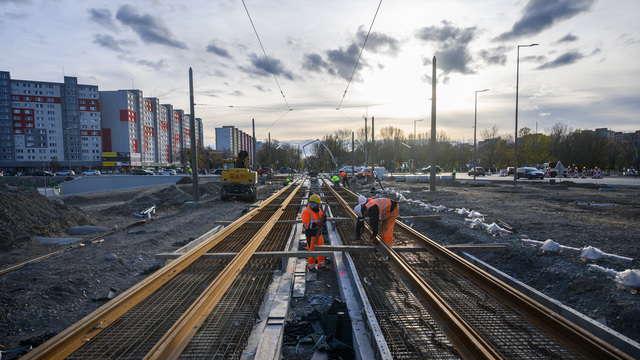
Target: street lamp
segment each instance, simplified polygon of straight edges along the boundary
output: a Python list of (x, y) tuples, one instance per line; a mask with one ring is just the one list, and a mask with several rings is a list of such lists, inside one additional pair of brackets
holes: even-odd
[[(417, 119), (419, 120), (414, 120), (414, 146), (416, 146), (417, 142), (416, 123), (424, 120), (422, 119)], [(414, 165), (415, 161), (415, 157), (413, 149), (412, 150), (412, 173), (415, 173), (415, 169)]]
[(484, 92), (489, 91), (489, 89), (485, 89), (483, 90), (479, 90), (475, 91), (475, 104), (474, 125), (474, 181), (476, 178), (476, 173), (475, 169), (477, 168), (477, 145), (476, 141), (477, 125), (477, 94), (480, 92)]
[(516, 89), (516, 95), (515, 118), (515, 126), (514, 149), (514, 186), (516, 185), (517, 179), (517, 148), (518, 126), (518, 98), (519, 76), (519, 51), (520, 47), (530, 47), (537, 46), (540, 44), (535, 43), (527, 45), (517, 45), (517, 66)]

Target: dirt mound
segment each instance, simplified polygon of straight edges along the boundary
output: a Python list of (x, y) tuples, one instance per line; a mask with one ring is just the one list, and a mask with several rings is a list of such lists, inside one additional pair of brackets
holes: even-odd
[[(102, 212), (108, 214), (124, 216), (134, 213), (139, 213), (155, 205), (157, 210), (163, 212), (182, 205), (186, 202), (193, 200), (193, 188), (192, 184), (178, 185), (169, 186), (160, 190), (150, 192), (150, 191), (139, 193), (131, 199), (127, 201), (123, 204), (110, 207)], [(198, 185), (199, 198), (203, 201), (213, 200), (217, 199), (220, 191), (220, 184), (209, 182)]]
[(72, 226), (92, 224), (95, 219), (76, 208), (67, 205), (61, 201), (49, 199), (35, 191), (23, 192), (0, 190), (0, 233), (0, 251), (5, 251), (26, 245), (32, 241), (31, 237), (35, 235), (40, 236), (53, 236), (63, 234), (65, 230)]

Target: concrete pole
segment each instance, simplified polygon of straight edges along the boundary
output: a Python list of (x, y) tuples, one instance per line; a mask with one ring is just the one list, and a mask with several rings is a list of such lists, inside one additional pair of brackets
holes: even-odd
[(437, 81), (436, 74), (436, 58), (437, 57), (433, 56), (432, 69), (432, 78), (431, 119), (431, 153), (430, 160), (431, 158), (430, 179), (430, 191), (436, 191), (436, 124), (436, 85)]
[(256, 148), (255, 129), (255, 121), (252, 117), (252, 162), (253, 170), (255, 171), (257, 170), (256, 159)]
[(271, 167), (271, 163), (272, 159), (271, 154), (271, 144), (270, 133), (268, 133), (268, 138), (269, 154), (269, 163), (268, 167)]
[(351, 169), (351, 174), (353, 178), (355, 165), (354, 156), (354, 132), (352, 132), (352, 143), (351, 158), (351, 162), (352, 164)]
[(371, 119), (372, 125), (372, 129), (371, 134), (372, 138), (371, 145), (371, 163), (372, 175), (370, 181), (373, 182), (375, 169), (374, 165), (375, 161), (375, 144), (374, 119), (373, 115)]
[(198, 157), (196, 140), (195, 123), (195, 112), (194, 95), (193, 84), (192, 69), (190, 66), (189, 71), (189, 77), (190, 99), (190, 129), (191, 151), (192, 158), (191, 163), (193, 182), (193, 202), (199, 202), (198, 174)]

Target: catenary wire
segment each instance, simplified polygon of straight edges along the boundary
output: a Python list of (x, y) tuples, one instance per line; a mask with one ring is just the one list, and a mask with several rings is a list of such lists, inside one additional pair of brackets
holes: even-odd
[(350, 84), (352, 80), (358, 65), (363, 51), (371, 31), (379, 10), (382, 2), (382, 0), (380, 0), (380, 1), (373, 18), (369, 29), (362, 46), (359, 53), (358, 57), (351, 75), (346, 88), (343, 94), (343, 96), (337, 108), (338, 109), (339, 109), (343, 102), (347, 92)]
[(255, 33), (261, 48), (269, 66), (272, 74), (277, 85), (284, 100), (288, 110), (290, 111), (291, 109), (282, 90), (278, 81), (275, 73), (273, 70), (272, 66), (264, 48), (254, 24), (244, 1), (245, 0), (242, 0), (243, 5), (247, 14), (253, 29)]

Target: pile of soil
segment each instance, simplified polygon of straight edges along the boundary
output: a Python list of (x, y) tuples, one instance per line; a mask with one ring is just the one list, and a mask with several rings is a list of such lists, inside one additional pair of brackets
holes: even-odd
[(23, 192), (15, 190), (3, 189), (0, 193), (0, 238), (0, 252), (8, 252), (21, 249), (34, 244), (33, 236), (42, 236), (49, 237), (62, 236), (67, 229), (72, 226), (93, 224), (96, 220), (92, 216), (85, 213), (76, 208), (70, 206), (59, 200), (51, 200), (36, 191), (31, 190)]
[[(0, 350), (14, 349), (26, 343), (35, 346), (73, 324), (106, 302), (110, 292), (120, 293), (141, 280), (162, 265), (154, 254), (169, 252), (212, 229), (218, 220), (236, 220), (248, 209), (243, 201), (219, 201), (220, 181), (202, 181), (199, 197), (204, 206), (197, 208), (185, 207), (184, 203), (192, 200), (192, 185), (186, 184), (67, 197), (61, 200), (49, 200), (34, 193), (0, 190), (0, 225), (2, 232), (0, 244), (4, 250), (14, 248), (21, 251), (0, 251), (0, 269), (63, 247), (49, 244), (40, 244), (31, 237), (36, 235), (59, 236), (70, 226), (88, 224), (119, 230), (102, 239), (27, 266), (0, 277)], [(627, 336), (640, 342), (640, 299), (637, 292), (619, 288), (605, 273), (587, 270), (587, 264), (578, 258), (559, 254), (548, 254), (523, 242), (523, 238), (545, 241), (549, 238), (565, 246), (579, 247), (594, 246), (607, 253), (638, 259), (640, 248), (640, 188), (591, 188), (565, 184), (559, 187), (523, 181), (516, 188), (509, 184), (488, 184), (480, 186), (449, 184), (429, 193), (429, 185), (386, 182), (384, 196), (405, 198), (451, 209), (464, 208), (482, 213), (489, 224), (499, 218), (518, 231), (497, 237), (470, 227), (463, 217), (452, 211), (441, 212), (442, 218), (434, 221), (410, 220), (409, 224), (433, 240), (445, 244), (506, 242), (511, 247), (504, 253), (477, 253), (473, 255), (527, 284)], [(326, 270), (315, 284), (308, 284), (306, 298), (293, 301), (288, 322), (294, 323), (313, 310), (324, 312), (339, 295), (333, 270)], [(126, 228), (141, 219), (133, 215), (153, 205), (157, 207), (155, 218), (135, 228)], [(401, 216), (426, 214), (423, 208), (406, 201), (401, 204)], [(267, 198), (282, 185), (260, 185), (259, 198)], [(288, 358), (311, 358), (311, 353), (295, 355), (290, 344), (282, 349)], [(620, 272), (629, 266), (608, 262), (598, 262), (603, 266)], [(353, 184), (357, 191), (369, 195), (369, 187)], [(3, 359), (11, 359), (10, 354), (3, 354)], [(589, 204), (613, 204), (605, 206), (594, 206)], [(94, 233), (83, 238), (96, 238)]]

